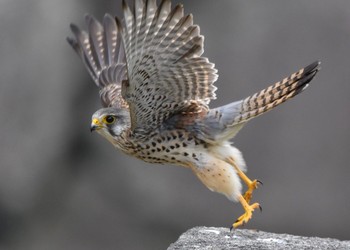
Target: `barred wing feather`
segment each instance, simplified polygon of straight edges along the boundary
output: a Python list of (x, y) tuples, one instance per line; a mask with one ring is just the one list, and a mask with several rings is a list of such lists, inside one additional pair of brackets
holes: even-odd
[(184, 110), (195, 103), (199, 105), (207, 105), (211, 99), (215, 99), (215, 88), (213, 84), (217, 78), (216, 70), (213, 64), (209, 62), (207, 58), (201, 57), (203, 50), (203, 38), (200, 34), (199, 27), (193, 24), (192, 15), (184, 15), (183, 5), (178, 5), (172, 10), (170, 0), (163, 0), (158, 7), (155, 0), (136, 0), (133, 11), (123, 1), (124, 21), (123, 25), (118, 22), (118, 26), (123, 28), (122, 36), (125, 46), (128, 80), (123, 86), (122, 95), (129, 105), (132, 123), (132, 129), (141, 129), (147, 131), (157, 127), (174, 114)]
[(71, 29), (76, 38), (67, 38), (67, 40), (81, 58), (94, 81), (100, 89), (100, 95), (103, 107), (109, 107), (113, 106), (119, 108), (125, 108), (129, 107), (121, 95), (121, 82), (127, 78), (126, 71), (125, 57), (124, 48), (122, 44), (122, 39), (115, 20), (111, 15), (107, 14), (103, 18), (103, 24), (99, 23), (95, 18), (90, 15), (86, 15), (85, 19), (88, 30), (87, 32), (79, 29), (76, 25), (71, 24)]

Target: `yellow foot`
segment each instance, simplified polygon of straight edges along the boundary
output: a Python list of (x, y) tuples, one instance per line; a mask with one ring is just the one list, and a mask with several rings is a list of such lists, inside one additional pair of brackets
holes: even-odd
[(244, 182), (247, 185), (248, 189), (243, 196), (245, 200), (249, 203), (252, 197), (252, 194), (255, 189), (257, 189), (259, 184), (263, 185), (262, 184), (262, 182), (258, 180), (250, 180), (245, 174), (237, 165), (233, 158), (227, 158), (227, 162), (233, 166), (236, 171), (238, 175)]
[(263, 185), (262, 184), (262, 182), (258, 180), (254, 179), (256, 180), (251, 181), (247, 183), (248, 189), (243, 196), (243, 197), (246, 201), (249, 204), (252, 197), (252, 194), (255, 189), (257, 189), (259, 184)]
[(250, 205), (246, 202), (245, 198), (241, 195), (239, 198), (239, 200), (243, 207), (245, 211), (245, 213), (239, 217), (236, 221), (232, 226), (231, 229), (236, 228), (245, 224), (252, 218), (252, 214), (255, 209), (259, 207), (260, 211), (262, 210), (261, 205), (260, 207), (259, 203), (255, 203)]

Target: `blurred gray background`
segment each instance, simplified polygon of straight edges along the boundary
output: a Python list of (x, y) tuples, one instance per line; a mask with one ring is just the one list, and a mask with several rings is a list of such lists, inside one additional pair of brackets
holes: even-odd
[[(84, 13), (90, 13), (101, 19), (106, 11), (120, 16), (121, 0), (0, 0), (0, 110), (1, 114), (0, 155), (0, 249), (69, 249), (164, 249), (188, 228), (201, 225), (229, 227), (243, 211), (240, 204), (231, 203), (224, 196), (208, 191), (187, 168), (147, 164), (119, 153), (103, 138), (89, 131), (91, 113), (100, 107), (97, 89), (77, 56), (64, 40), (70, 34), (69, 25), (72, 21), (80, 26), (84, 25)], [(318, 59), (322, 60), (322, 68), (307, 91), (287, 103), (249, 123), (234, 140), (235, 144), (243, 153), (248, 165), (248, 176), (262, 180), (264, 185), (254, 193), (253, 201), (259, 201), (263, 208), (263, 213), (256, 212), (246, 228), (309, 236), (332, 237), (349, 240), (350, 214), (349, 160), (350, 138), (350, 1), (342, 0), (282, 0), (249, 1), (245, 0), (183, 0), (186, 13), (192, 13), (205, 38), (205, 53), (219, 70), (217, 100), (212, 103), (213, 107), (243, 98), (283, 78)]]

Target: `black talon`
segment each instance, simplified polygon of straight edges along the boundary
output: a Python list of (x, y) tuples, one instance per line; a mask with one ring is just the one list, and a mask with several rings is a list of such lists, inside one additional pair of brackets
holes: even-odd
[(234, 228), (233, 225), (230, 227), (230, 232), (232, 232)]
[(259, 204), (259, 208), (260, 212), (262, 212), (262, 208)]
[(263, 186), (263, 182), (259, 180), (257, 180), (258, 183)]

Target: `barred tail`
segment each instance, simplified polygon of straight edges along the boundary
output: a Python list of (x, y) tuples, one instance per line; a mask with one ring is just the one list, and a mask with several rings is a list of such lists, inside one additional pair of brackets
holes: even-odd
[(317, 61), (301, 69), (297, 72), (267, 88), (248, 97), (241, 102), (241, 106), (239, 114), (237, 114), (231, 124), (234, 125), (245, 122), (272, 109), (273, 108), (284, 102), (300, 93), (307, 88), (309, 83), (320, 69), (320, 63), (321, 62)]

